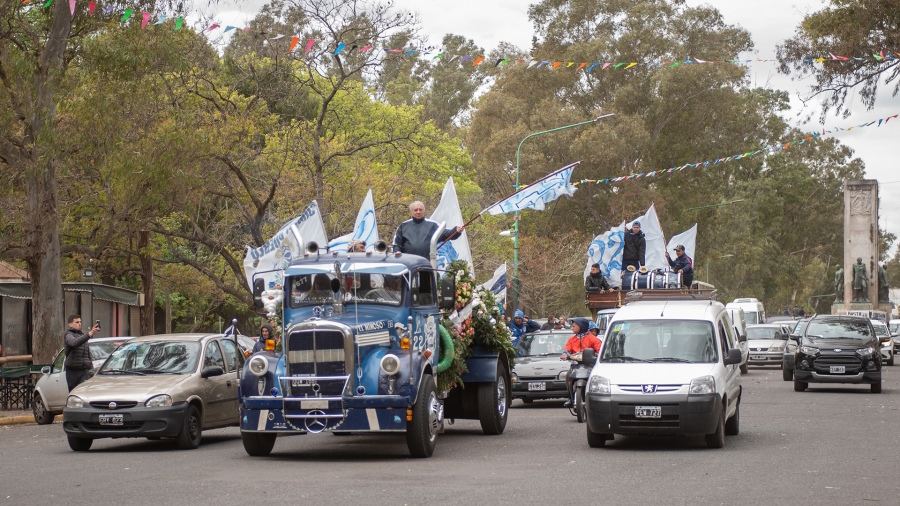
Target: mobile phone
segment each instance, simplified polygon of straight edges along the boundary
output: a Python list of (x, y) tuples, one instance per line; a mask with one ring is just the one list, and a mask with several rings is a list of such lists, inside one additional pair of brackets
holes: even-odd
[(96, 320), (95, 323), (95, 327), (100, 328), (100, 320)]

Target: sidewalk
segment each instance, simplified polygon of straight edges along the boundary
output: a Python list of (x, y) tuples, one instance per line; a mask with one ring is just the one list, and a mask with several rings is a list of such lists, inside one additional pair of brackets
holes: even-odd
[(28, 423), (35, 423), (33, 414), (31, 410), (0, 410), (0, 426), (4, 425), (8, 425)]

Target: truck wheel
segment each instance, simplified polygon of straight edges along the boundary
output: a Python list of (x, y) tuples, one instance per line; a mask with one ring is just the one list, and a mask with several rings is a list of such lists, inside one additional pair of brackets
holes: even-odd
[(241, 436), (243, 445), (247, 454), (251, 456), (264, 457), (270, 454), (274, 446), (278, 434), (272, 433), (241, 432)]
[(74, 451), (79, 452), (83, 452), (88, 451), (91, 447), (94, 439), (88, 438), (81, 438), (69, 436), (67, 436), (69, 447)]
[(574, 407), (578, 423), (584, 423), (585, 419), (585, 407), (582, 390), (581, 388), (576, 388), (575, 395)]
[(725, 424), (725, 408), (723, 404), (716, 430), (713, 434), (707, 434), (705, 437), (708, 448), (723, 448), (725, 443), (725, 432), (724, 428)]
[(499, 361), (496, 382), (478, 384), (478, 404), (479, 418), (483, 432), (487, 435), (498, 435), (503, 433), (508, 417), (508, 405), (509, 401), (507, 389), (507, 377)]
[(440, 429), (440, 422), (439, 418), (441, 407), (436, 395), (436, 390), (433, 376), (425, 374), (422, 379), (413, 408), (412, 420), (408, 422), (406, 436), (408, 448), (412, 457), (419, 458), (426, 458), (432, 455), (436, 445), (437, 436)]
[(792, 381), (794, 376), (793, 369), (786, 366), (786, 364), (782, 364), (783, 380), (786, 381)]

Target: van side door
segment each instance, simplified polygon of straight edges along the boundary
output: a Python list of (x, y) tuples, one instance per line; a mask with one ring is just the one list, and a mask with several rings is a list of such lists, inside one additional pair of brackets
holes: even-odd
[[(740, 394), (740, 364), (730, 364), (725, 366), (725, 392), (728, 398), (728, 404), (726, 412), (726, 418), (730, 416), (733, 412)], [(727, 318), (720, 316), (717, 326), (722, 354), (722, 361), (731, 348), (738, 348), (735, 336)]]

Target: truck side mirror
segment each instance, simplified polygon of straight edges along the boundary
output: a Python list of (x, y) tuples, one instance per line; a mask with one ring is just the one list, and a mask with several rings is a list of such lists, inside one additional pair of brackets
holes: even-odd
[(440, 289), (440, 296), (439, 305), (440, 309), (452, 311), (455, 307), (456, 285), (456, 281), (454, 275), (447, 275), (441, 280)]
[(263, 307), (262, 294), (266, 289), (265, 285), (265, 281), (262, 277), (253, 279), (253, 286), (252, 288), (254, 304), (257, 307)]

